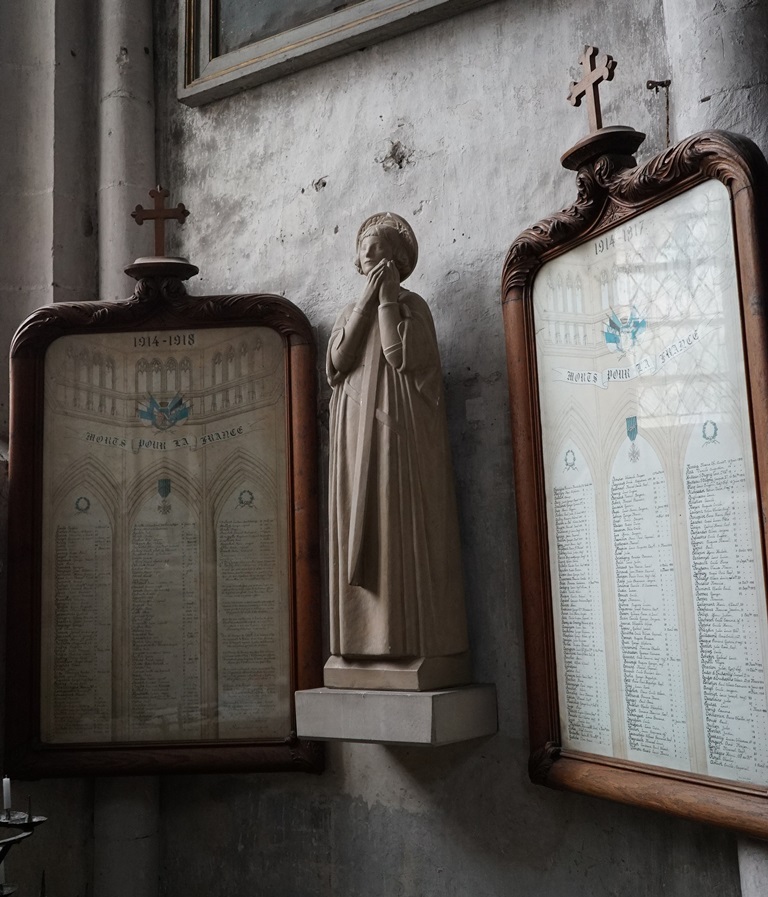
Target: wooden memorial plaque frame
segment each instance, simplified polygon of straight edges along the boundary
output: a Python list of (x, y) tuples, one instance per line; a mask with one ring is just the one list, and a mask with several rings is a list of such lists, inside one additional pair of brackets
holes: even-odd
[[(573, 206), (526, 229), (512, 244), (504, 264), (502, 292), (510, 392), (524, 621), (532, 779), (537, 783), (634, 804), (725, 827), (757, 837), (768, 838), (768, 644), (765, 513), (768, 509), (768, 342), (766, 275), (768, 165), (754, 143), (740, 136), (714, 131), (693, 136), (637, 168), (627, 152), (610, 152), (610, 134), (596, 133), (576, 154), (578, 197)], [(603, 147), (589, 156), (589, 141)]]
[(173, 264), (154, 259), (156, 275), (143, 278), (127, 301), (62, 303), (37, 310), (19, 328), (11, 349), (11, 424), (9, 508), (9, 574), (5, 774), (26, 778), (64, 775), (322, 769), (322, 746), (296, 737), (294, 691), (322, 685), (318, 561), (315, 346), (311, 328), (303, 313), (282, 297), (272, 295), (188, 296)]

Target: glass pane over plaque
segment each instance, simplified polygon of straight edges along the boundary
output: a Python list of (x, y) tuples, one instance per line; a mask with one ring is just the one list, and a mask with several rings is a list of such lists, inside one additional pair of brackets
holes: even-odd
[(762, 554), (729, 193), (719, 181), (708, 181), (543, 265), (534, 283), (534, 308), (562, 741), (564, 748), (768, 786), (768, 643)]
[(349, 0), (345, 4), (335, 0), (291, 0), (290, 4), (282, 0), (263, 0), (255, 4), (250, 0), (218, 0), (218, 55), (223, 55), (251, 43), (268, 38), (332, 14), (342, 8), (358, 5), (363, 0)]
[(272, 329), (259, 327), (62, 336), (48, 347), (45, 360), (45, 419), (43, 497), (41, 692), (41, 739), (46, 743), (230, 740), (283, 740), (291, 731), (289, 556), (287, 524), (286, 387), (283, 339)]

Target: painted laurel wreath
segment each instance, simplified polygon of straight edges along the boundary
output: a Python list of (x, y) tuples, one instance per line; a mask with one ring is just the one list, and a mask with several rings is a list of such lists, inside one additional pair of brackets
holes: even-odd
[(75, 504), (75, 509), (80, 513), (86, 513), (90, 508), (91, 503), (89, 499), (85, 496), (81, 496), (76, 499)]
[(702, 427), (702, 436), (706, 442), (710, 443), (716, 441), (718, 433), (718, 426), (713, 420), (707, 420)]

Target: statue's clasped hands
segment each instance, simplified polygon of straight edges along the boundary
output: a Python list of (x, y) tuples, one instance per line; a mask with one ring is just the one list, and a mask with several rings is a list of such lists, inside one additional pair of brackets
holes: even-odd
[(366, 286), (359, 305), (368, 310), (376, 304), (381, 305), (397, 303), (400, 290), (400, 280), (398, 271), (394, 261), (384, 258), (379, 261), (368, 273)]

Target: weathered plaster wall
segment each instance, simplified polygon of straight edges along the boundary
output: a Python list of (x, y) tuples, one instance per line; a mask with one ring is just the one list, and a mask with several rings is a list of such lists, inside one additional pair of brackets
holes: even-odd
[[(161, 788), (165, 842), (161, 894), (244, 893), (270, 895), (483, 895), (739, 894), (735, 844), (726, 834), (622, 807), (534, 787), (527, 782), (525, 709), (514, 502), (498, 277), (504, 253), (519, 231), (573, 198), (573, 176), (559, 167), (559, 155), (585, 132), (585, 115), (564, 101), (581, 45), (593, 41), (619, 58), (616, 80), (604, 90), (604, 122), (630, 124), (649, 133), (641, 158), (664, 148), (665, 98), (646, 91), (645, 80), (670, 77), (669, 47), (690, 54), (690, 40), (667, 35), (664, 2), (644, 0), (613, 16), (603, 2), (498, 3), (199, 109), (184, 108), (174, 100), (177, 6), (170, 0), (158, 7), (159, 146), (159, 176), (193, 212), (176, 239), (177, 250), (202, 267), (191, 292), (270, 290), (283, 293), (304, 309), (316, 328), (321, 358), (336, 311), (362, 288), (351, 261), (355, 229), (366, 215), (388, 207), (411, 219), (421, 243), (422, 259), (409, 284), (431, 302), (441, 345), (457, 474), (475, 677), (498, 685), (501, 730), (492, 740), (437, 750), (414, 750), (354, 745), (331, 745), (323, 777), (269, 776), (166, 778)], [(323, 472), (327, 462), (326, 388), (321, 376), (320, 421)], [(699, 116), (699, 95), (680, 101), (677, 113)]]
[(664, 0), (663, 5), (674, 86), (671, 96), (673, 123), (672, 142), (677, 141), (696, 131), (716, 127), (747, 134), (766, 152), (768, 148), (768, 118), (765, 113), (768, 102), (768, 55), (765, 51), (768, 40), (768, 8), (761, 0)]

